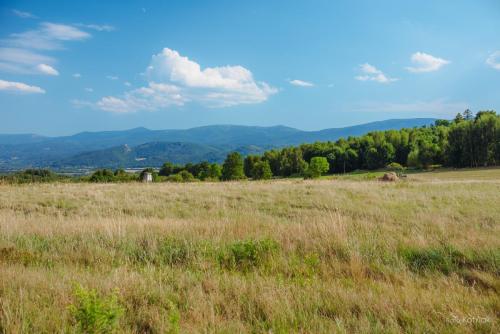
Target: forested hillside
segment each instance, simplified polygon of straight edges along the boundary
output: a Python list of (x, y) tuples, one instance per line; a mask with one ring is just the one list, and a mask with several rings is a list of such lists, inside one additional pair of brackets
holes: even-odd
[(329, 161), (329, 173), (349, 172), (358, 169), (366, 169), (370, 170), (382, 168), (393, 162), (410, 167), (428, 167), (432, 165), (441, 165), (453, 167), (473, 167), (499, 165), (500, 159), (500, 116), (493, 111), (482, 111), (473, 116), (471, 112), (467, 110), (462, 114), (458, 114), (453, 121), (437, 120), (433, 126), (409, 129), (380, 131), (375, 131), (359, 137), (342, 138), (334, 142), (319, 142), (275, 150), (266, 151), (262, 157), (248, 157), (247, 160), (263, 160), (268, 162), (274, 175), (285, 176), (296, 174), (302, 174), (313, 157), (324, 157)]

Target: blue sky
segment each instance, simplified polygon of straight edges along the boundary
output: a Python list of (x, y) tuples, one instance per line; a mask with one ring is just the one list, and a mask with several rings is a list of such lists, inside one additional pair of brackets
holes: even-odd
[(500, 109), (500, 0), (343, 1), (315, 0), (259, 1), (76, 1), (0, 1), (0, 133), (37, 133), (47, 135), (71, 134), (76, 132), (125, 129), (143, 126), (153, 129), (186, 128), (210, 124), (285, 125), (307, 130), (337, 127), (392, 118), (431, 117), (450, 118), (462, 110)]

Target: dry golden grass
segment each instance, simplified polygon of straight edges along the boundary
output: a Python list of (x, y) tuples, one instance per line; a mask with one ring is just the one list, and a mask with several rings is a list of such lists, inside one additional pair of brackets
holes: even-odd
[(106, 297), (116, 290), (124, 311), (117, 332), (134, 333), (196, 332), (209, 333), (259, 332), (346, 333), (357, 332), (466, 333), (473, 332), (498, 333), (500, 309), (500, 169), (490, 170), (416, 174), (403, 181), (392, 183), (343, 179), (314, 181), (289, 180), (262, 182), (167, 184), (64, 184), (0, 185), (0, 333), (42, 333), (75, 332), (76, 325), (68, 307), (76, 302), (72, 287), (77, 283)]

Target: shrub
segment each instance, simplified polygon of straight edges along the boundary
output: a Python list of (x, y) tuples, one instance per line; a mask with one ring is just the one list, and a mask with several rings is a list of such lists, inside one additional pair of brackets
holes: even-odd
[(259, 161), (254, 164), (252, 171), (252, 178), (256, 180), (261, 180), (271, 179), (273, 175), (268, 161)]
[(422, 273), (428, 271), (438, 271), (445, 274), (449, 274), (465, 265), (467, 261), (466, 256), (450, 247), (437, 247), (435, 248), (427, 248), (423, 249), (413, 248), (406, 248), (401, 250), (401, 255), (412, 271)]
[(274, 240), (268, 239), (262, 240), (252, 240), (238, 241), (227, 246), (218, 256), (219, 263), (224, 267), (228, 269), (235, 269), (245, 271), (261, 265), (274, 253), (279, 249), (278, 245)]
[(310, 178), (317, 178), (328, 171), (330, 167), (327, 158), (323, 157), (312, 157), (308, 167), (305, 173), (305, 177)]
[(89, 182), (111, 182), (115, 181), (115, 177), (114, 173), (110, 170), (106, 169), (99, 169), (94, 172), (91, 176), (89, 180), (91, 181)]
[(194, 252), (191, 250), (187, 241), (169, 238), (163, 241), (159, 249), (160, 262), (166, 264), (170, 265), (179, 264), (186, 264), (190, 259)]
[(386, 166), (386, 169), (392, 171), (397, 172), (395, 173), (399, 173), (403, 171), (404, 171), (404, 167), (400, 164), (396, 162), (392, 162)]
[(182, 171), (178, 173), (181, 177), (183, 182), (190, 182), (194, 181), (195, 178), (194, 177), (191, 173), (185, 170)]
[(195, 179), (193, 175), (189, 172), (185, 170), (183, 170), (179, 172), (180, 173), (170, 175), (165, 179), (169, 182), (190, 182), (195, 181)]
[(79, 285), (74, 288), (75, 304), (70, 306), (70, 312), (74, 318), (78, 331), (82, 333), (109, 333), (115, 330), (124, 311), (123, 307), (119, 304), (116, 292), (107, 297), (100, 297), (95, 290), (88, 290)]

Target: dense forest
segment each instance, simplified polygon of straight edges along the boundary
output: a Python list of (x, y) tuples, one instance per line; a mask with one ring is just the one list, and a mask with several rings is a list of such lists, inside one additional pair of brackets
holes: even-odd
[[(375, 170), (388, 167), (405, 168), (428, 168), (432, 166), (461, 167), (474, 167), (495, 166), (500, 163), (500, 116), (494, 111), (481, 111), (474, 115), (469, 109), (464, 112), (457, 114), (453, 121), (438, 120), (431, 126), (407, 129), (370, 132), (362, 136), (343, 138), (333, 142), (317, 142), (266, 151), (261, 155), (249, 155), (243, 158), (238, 152), (229, 153), (223, 164), (204, 162), (194, 164), (176, 165), (166, 161), (158, 172), (151, 168), (143, 170), (141, 174), (130, 174), (121, 169), (114, 171), (103, 169), (95, 172), (90, 176), (79, 179), (94, 182), (113, 182), (141, 180), (144, 173), (151, 172), (155, 181), (187, 182), (197, 180), (236, 180), (248, 178), (257, 179), (269, 179), (273, 177), (301, 176), (311, 178), (317, 177), (323, 174), (345, 173), (357, 170)], [(12, 176), (21, 182), (52, 181), (56, 178), (47, 171), (28, 170)]]
[[(360, 169), (373, 170), (383, 168), (391, 164), (417, 168), (427, 168), (434, 165), (453, 167), (474, 167), (499, 165), (500, 159), (500, 116), (494, 111), (480, 111), (474, 116), (470, 110), (458, 114), (453, 121), (437, 120), (433, 126), (398, 130), (376, 131), (357, 137), (350, 137), (332, 142), (319, 142), (267, 151), (262, 155), (249, 155), (244, 160), (235, 153), (229, 155), (222, 167), (221, 179), (240, 179), (246, 177), (258, 179), (275, 176), (286, 177), (295, 175), (314, 176), (323, 173), (325, 168), (324, 159), (328, 163), (326, 173), (345, 173)], [(169, 176), (185, 169), (194, 176), (200, 176), (203, 180), (215, 167), (209, 163), (189, 164), (182, 167), (167, 163), (160, 171), (160, 175)], [(210, 178), (217, 178), (218, 173), (210, 174)]]

